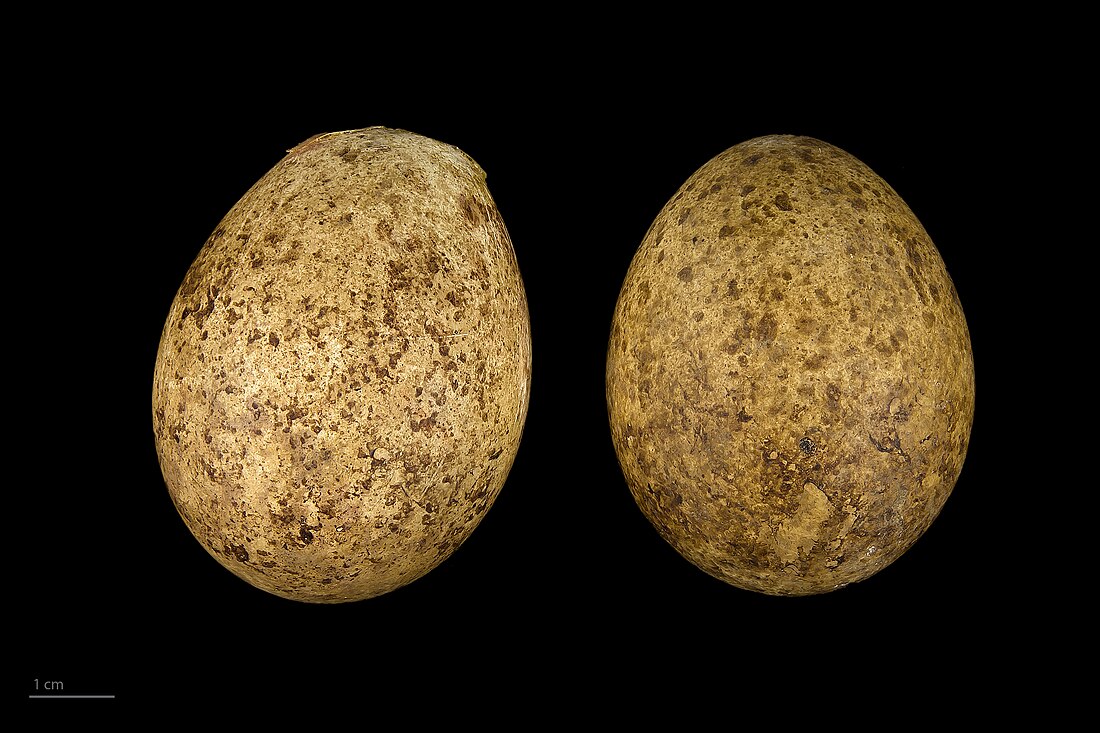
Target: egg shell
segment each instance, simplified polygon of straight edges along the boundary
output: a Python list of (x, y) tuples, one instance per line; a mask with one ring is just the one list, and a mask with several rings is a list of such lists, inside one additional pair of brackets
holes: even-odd
[(468, 538), (498, 496), (518, 451), (528, 403), (531, 368), (530, 324), (524, 288), (511, 240), (478, 165), (458, 148), (406, 131), (376, 127), (316, 136), (294, 148), (230, 210), (200, 250), (170, 308), (159, 345), (153, 381), (153, 423), (157, 455), (171, 498), (189, 530), (218, 562), (255, 587), (283, 597), (310, 602), (344, 602), (379, 596), (410, 583), (443, 562)]
[(614, 314), (607, 362), (606, 391), (614, 447), (631, 493), (645, 516), (679, 553), (707, 573), (740, 588), (777, 596), (825, 593), (872, 576), (902, 555), (927, 529), (941, 511), (962, 470), (973, 422), (975, 389), (973, 355), (962, 306), (943, 259), (915, 215), (891, 187), (862, 162), (834, 146), (809, 137), (778, 135), (753, 139), (726, 150), (695, 172), (658, 214), (629, 267)]

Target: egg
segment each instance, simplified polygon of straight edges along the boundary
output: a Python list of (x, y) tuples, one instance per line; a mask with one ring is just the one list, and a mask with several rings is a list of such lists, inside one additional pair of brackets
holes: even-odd
[(726, 150), (696, 170), (658, 214), (629, 266), (615, 309), (606, 364), (606, 394), (613, 444), (632, 497), (659, 534), (693, 565), (734, 587), (771, 595), (798, 596), (825, 593), (868, 578), (894, 562), (921, 537), (942, 510), (962, 471), (973, 422), (975, 382), (971, 340), (958, 293), (931, 238), (899, 194), (862, 162), (837, 147), (809, 137), (774, 135), (749, 140)]
[(201, 248), (177, 292), (164, 324), (153, 374), (152, 419), (157, 456), (171, 499), (190, 532), (220, 564), (258, 589), (289, 599), (320, 603), (355, 601), (391, 592), (423, 576), (451, 556), (474, 531), (502, 489), (519, 448), (528, 406), (531, 374), (531, 340), (527, 300), (512, 242), (477, 163), (457, 148), (411, 132), (375, 127), (315, 136), (294, 148), (232, 207)]

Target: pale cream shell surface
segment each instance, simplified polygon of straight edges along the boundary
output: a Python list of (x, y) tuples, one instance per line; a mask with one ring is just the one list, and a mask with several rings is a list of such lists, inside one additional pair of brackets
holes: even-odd
[(913, 212), (890, 186), (859, 160), (832, 145), (807, 137), (769, 136), (734, 146), (700, 168), (659, 213), (631, 264), (615, 310), (607, 364), (607, 398), (613, 441), (630, 490), (645, 515), (675, 549), (705, 572), (741, 588), (778, 596), (824, 593), (870, 576), (900, 557), (925, 531), (940, 512), (961, 473), (974, 417), (974, 368), (969, 333), (957, 292), (940, 254)]
[(213, 232), (187, 274), (168, 314), (158, 352), (153, 385), (153, 422), (158, 459), (173, 502), (195, 537), (221, 564), (259, 589), (310, 603), (352, 601), (387, 593), (424, 575), (452, 554), (471, 533), (494, 502), (517, 455), (528, 404), (531, 374), (530, 324), (524, 288), (511, 240), (477, 164), (459, 149), (413, 133), (377, 127), (317, 136), (299, 145), (248, 191)]

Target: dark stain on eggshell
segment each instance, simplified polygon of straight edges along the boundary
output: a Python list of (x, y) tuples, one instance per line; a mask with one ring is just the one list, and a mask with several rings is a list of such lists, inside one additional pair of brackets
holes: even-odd
[(171, 497), (191, 532), (221, 564), (256, 587), (284, 597), (311, 602), (352, 601), (379, 595), (414, 581), (446, 559), (469, 536), (496, 499), (516, 455), (527, 410), (531, 369), (530, 328), (526, 297), (511, 241), (477, 164), (457, 148), (405, 131), (377, 127), (316, 136), (296, 147), (246, 193), (216, 228), (187, 273), (165, 322), (154, 374), (153, 421), (158, 457)]
[(732, 147), (700, 168), (660, 212), (631, 263), (615, 311), (607, 361), (606, 388), (613, 442), (630, 490), (644, 514), (671, 545), (699, 568), (735, 586), (776, 596), (824, 593), (869, 577), (897, 559), (926, 531), (943, 507), (962, 470), (974, 413), (974, 371), (969, 332), (955, 288), (939, 253), (914, 214), (886, 182), (854, 157), (827, 143), (807, 137), (768, 136)]

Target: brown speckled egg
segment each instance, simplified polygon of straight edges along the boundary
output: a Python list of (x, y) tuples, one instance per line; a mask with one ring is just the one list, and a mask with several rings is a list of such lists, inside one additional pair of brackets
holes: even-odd
[(272, 594), (308, 602), (349, 602), (385, 594), (430, 572), (466, 540), (495, 501), (517, 454), (528, 405), (531, 365), (530, 327), (526, 298), (511, 240), (476, 162), (455, 147), (405, 131), (373, 128), (319, 135), (294, 148), (231, 209), (203, 246), (171, 305), (159, 345), (153, 384), (153, 421), (157, 454), (170, 495), (188, 528), (212, 556), (240, 578)]
[(734, 586), (775, 596), (825, 593), (869, 577), (901, 556), (935, 520), (959, 477), (970, 437), (974, 407), (974, 369), (969, 333), (957, 293), (939, 253), (915, 215), (888, 184), (852, 155), (813, 138), (769, 135), (727, 149), (694, 173), (659, 213), (631, 263), (615, 311), (607, 361), (606, 388), (613, 442), (635, 502), (666, 541), (700, 569)]

